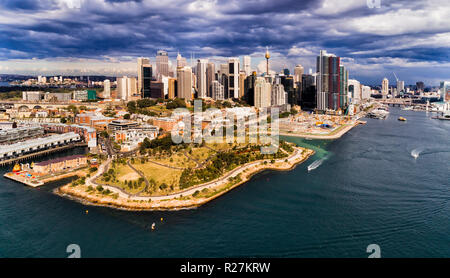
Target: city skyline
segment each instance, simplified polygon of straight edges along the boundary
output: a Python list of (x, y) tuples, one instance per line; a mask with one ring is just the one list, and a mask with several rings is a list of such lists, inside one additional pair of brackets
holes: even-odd
[[(381, 8), (369, 8), (366, 0), (357, 0), (340, 3), (333, 1), (261, 1), (240, 3), (236, 1), (188, 1), (167, 3), (151, 1), (65, 0), (44, 0), (40, 1), (2, 1), (0, 16), (0, 73), (35, 74), (103, 74), (119, 76), (136, 73), (135, 61), (137, 57), (150, 57), (153, 67), (157, 50), (166, 50), (169, 56), (169, 66), (174, 67), (176, 55), (179, 51), (190, 62), (190, 54), (195, 53), (195, 59), (206, 58), (217, 64), (227, 61), (229, 57), (241, 57), (250, 55), (252, 70), (264, 71), (265, 61), (264, 56), (266, 45), (271, 51), (271, 68), (277, 72), (288, 67), (292, 72), (296, 64), (302, 64), (306, 72), (311, 68), (315, 72), (315, 57), (321, 48), (339, 56), (353, 78), (370, 85), (379, 84), (385, 76), (394, 84), (393, 71), (408, 85), (420, 80), (430, 85), (437, 85), (450, 74), (449, 42), (450, 24), (447, 14), (450, 4), (437, 1), (410, 1), (404, 6), (401, 0), (392, 2), (381, 1)], [(74, 21), (81, 16), (84, 21)]]

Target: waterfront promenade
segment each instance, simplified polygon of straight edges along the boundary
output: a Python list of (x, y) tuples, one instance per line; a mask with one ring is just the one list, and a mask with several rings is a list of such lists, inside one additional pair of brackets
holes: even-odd
[[(64, 196), (75, 199), (82, 202), (97, 205), (103, 205), (122, 209), (133, 210), (144, 210), (167, 209), (196, 207), (209, 201), (248, 181), (254, 174), (266, 169), (283, 170), (290, 170), (297, 164), (302, 162), (314, 153), (314, 151), (296, 147), (294, 151), (289, 157), (276, 160), (272, 163), (268, 160), (260, 160), (248, 163), (231, 170), (221, 177), (215, 180), (189, 188), (185, 190), (170, 194), (158, 196), (139, 196), (130, 194), (117, 187), (109, 185), (101, 185), (103, 189), (112, 192), (108, 195), (116, 195), (116, 199), (109, 196), (91, 194), (80, 187), (71, 187), (67, 185), (55, 190), (55, 193)], [(217, 193), (207, 198), (182, 199), (204, 190), (215, 190), (226, 187), (232, 179), (240, 175), (241, 181), (222, 191), (217, 190)], [(99, 185), (94, 181), (103, 174), (107, 170), (112, 160), (110, 159), (101, 164), (96, 174), (86, 180), (85, 186), (94, 188)]]

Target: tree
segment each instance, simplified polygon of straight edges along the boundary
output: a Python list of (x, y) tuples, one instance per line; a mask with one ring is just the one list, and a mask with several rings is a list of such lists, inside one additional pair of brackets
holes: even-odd
[(124, 119), (129, 120), (130, 118), (130, 114), (126, 114), (122, 117), (124, 117)]
[(135, 113), (136, 113), (137, 109), (136, 106), (136, 102), (134, 101), (129, 101), (127, 104), (127, 108), (128, 112), (132, 114)]

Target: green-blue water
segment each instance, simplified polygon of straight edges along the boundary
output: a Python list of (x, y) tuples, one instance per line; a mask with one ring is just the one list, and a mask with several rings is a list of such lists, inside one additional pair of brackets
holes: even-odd
[[(450, 122), (434, 120), (424, 112), (403, 111), (391, 107), (391, 116), (386, 120), (367, 119), (367, 125), (356, 127), (340, 139), (332, 142), (290, 139), (300, 145), (313, 147), (318, 154), (290, 172), (263, 172), (244, 185), (198, 209), (168, 212), (130, 212), (86, 206), (54, 195), (49, 191), (57, 185), (33, 189), (0, 177), (0, 257), (67, 257), (66, 246), (72, 243), (80, 244), (82, 257), (367, 257), (366, 248), (371, 243), (379, 244), (382, 257), (450, 257), (450, 192), (449, 188), (450, 168)], [(309, 164), (324, 157), (322, 164), (311, 172), (306, 171)], [(416, 148), (422, 151), (415, 160), (410, 153)], [(152, 222), (157, 222), (156, 231), (149, 231)], [(399, 115), (406, 117), (408, 122), (396, 121)], [(1, 168), (1, 176), (8, 169)], [(164, 216), (164, 223), (158, 222)]]

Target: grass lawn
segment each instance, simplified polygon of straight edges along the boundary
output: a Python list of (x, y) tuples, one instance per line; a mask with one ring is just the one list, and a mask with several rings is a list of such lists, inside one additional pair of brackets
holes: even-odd
[(119, 164), (118, 163), (114, 169), (114, 170), (116, 174), (116, 180), (112, 180), (106, 181), (102, 178), (98, 181), (101, 183), (105, 184), (119, 187), (123, 189), (127, 192), (133, 194), (137, 193), (143, 190), (145, 186), (145, 182), (135, 187), (130, 188), (129, 186), (125, 184), (125, 181), (136, 181), (138, 180), (140, 176), (133, 170), (127, 165)]
[(209, 156), (214, 154), (217, 153), (205, 147), (198, 147), (196, 148), (192, 148), (192, 153), (188, 153), (189, 156), (201, 162), (205, 161)]
[(180, 152), (179, 152), (169, 156), (159, 158), (157, 157), (149, 157), (149, 160), (157, 162), (162, 164), (180, 168), (188, 168), (188, 167), (192, 168), (196, 167), (196, 163), (193, 161), (189, 159)]
[(143, 172), (146, 177), (149, 181), (153, 179), (158, 185), (164, 183), (168, 185), (168, 186), (173, 185), (174, 187), (178, 187), (179, 179), (181, 175), (182, 170), (171, 169), (169, 168), (157, 165), (149, 162), (143, 164), (137, 163), (132, 165), (137, 169)]

